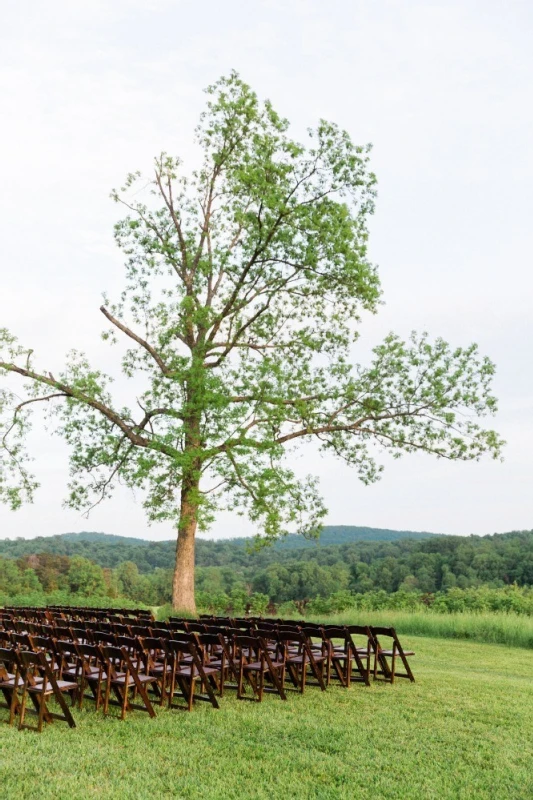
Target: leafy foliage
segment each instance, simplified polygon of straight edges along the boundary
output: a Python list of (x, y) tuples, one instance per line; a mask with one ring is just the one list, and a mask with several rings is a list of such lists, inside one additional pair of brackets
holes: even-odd
[[(386, 542), (356, 542), (296, 551), (270, 548), (253, 551), (240, 543), (201, 541), (197, 553), (196, 587), (199, 607), (207, 610), (232, 611), (239, 614), (260, 603), (259, 596), (266, 597), (266, 608), (285, 607), (308, 613), (335, 613), (352, 608), (378, 610), (383, 608), (426, 609), (453, 611), (484, 610), (533, 612), (527, 592), (520, 594), (515, 587), (533, 587), (533, 535), (531, 531), (480, 537), (435, 536), (427, 539)], [(160, 605), (171, 602), (173, 542), (148, 542), (144, 544), (103, 544), (101, 535), (98, 539), (73, 540), (67, 536), (26, 540), (0, 540), (0, 592), (9, 596), (32, 590), (47, 594), (60, 590), (87, 596), (127, 597), (135, 602)], [(34, 552), (47, 545), (50, 552)]]
[(383, 467), (375, 459), (375, 445), (396, 457), (419, 451), (454, 460), (478, 460), (485, 452), (499, 458), (503, 441), (479, 420), (497, 409), (491, 386), (495, 366), (472, 345), (457, 348), (423, 333), (404, 341), (393, 333), (375, 348), (370, 366), (352, 365), (351, 353), (362, 311), (376, 312), (380, 301), (379, 279), (367, 253), (367, 221), (374, 208), (376, 178), (369, 168), (369, 147), (355, 145), (348, 134), (324, 119), (309, 132), (306, 144), (289, 137), (289, 122), (278, 115), (269, 101), (262, 103), (235, 72), (208, 88), (208, 103), (195, 136), (201, 154), (199, 169), (187, 172), (179, 159), (164, 153), (155, 160), (153, 177), (133, 173), (112, 197), (127, 209), (127, 216), (115, 228), (116, 242), (125, 255), (125, 287), (119, 299), (100, 308), (112, 327), (103, 336), (114, 343), (120, 333), (131, 345), (122, 359), (122, 373), (143, 379), (143, 390), (123, 409), (113, 399), (111, 378), (92, 366), (84, 354), (72, 351), (58, 377), (35, 366), (33, 350), (20, 345), (9, 331), (0, 331), (0, 373), (25, 377), (26, 400), (19, 401), (9, 390), (0, 394), (0, 498), (14, 508), (32, 498), (37, 484), (28, 467), (23, 445), (33, 405), (46, 402), (54, 429), (70, 444), (71, 477), (67, 505), (88, 513), (95, 504), (112, 495), (117, 481), (141, 492), (149, 521), (172, 520), (177, 524), (179, 541), (174, 602), (193, 609), (193, 546), (197, 525), (206, 528), (217, 510), (228, 509), (247, 514), (267, 543), (293, 530), (316, 537), (326, 513), (315, 476), (296, 474), (291, 456), (295, 445), (311, 441), (351, 465), (365, 485), (377, 480)]

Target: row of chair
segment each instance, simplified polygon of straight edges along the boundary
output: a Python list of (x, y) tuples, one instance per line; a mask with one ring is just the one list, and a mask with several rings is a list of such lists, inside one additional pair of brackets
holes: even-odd
[[(121, 621), (87, 619), (81, 624), (79, 614), (71, 620), (63, 609), (60, 617), (39, 622), (17, 616), (10, 610), (0, 613), (0, 686), (12, 725), (18, 713), (20, 727), (28, 727), (25, 721), (28, 711), (38, 716), (37, 730), (42, 731), (43, 723), (61, 718), (74, 728), (75, 724), (64, 697), (67, 693), (79, 708), (88, 697), (107, 714), (111, 704), (119, 706), (122, 720), (129, 710), (140, 709), (154, 716), (153, 702), (191, 710), (195, 700), (206, 700), (217, 709), (226, 687), (236, 688), (239, 699), (262, 700), (264, 692), (276, 692), (282, 700), (286, 699), (287, 683), (303, 694), (307, 684), (314, 683), (324, 691), (333, 680), (347, 688), (354, 679), (369, 685), (371, 678), (394, 682), (396, 677), (414, 678), (407, 659), (413, 653), (404, 651), (394, 629), (359, 626), (340, 627), (313, 625), (300, 621), (222, 618), (205, 616), (198, 621), (174, 617), (166, 623), (156, 623), (153, 618), (114, 616)], [(385, 649), (380, 642), (384, 636), (392, 637), (392, 649)], [(47, 703), (53, 697), (60, 711), (52, 713)], [(404, 664), (405, 673), (395, 671), (398, 659)], [(27, 710), (28, 697), (35, 708)]]

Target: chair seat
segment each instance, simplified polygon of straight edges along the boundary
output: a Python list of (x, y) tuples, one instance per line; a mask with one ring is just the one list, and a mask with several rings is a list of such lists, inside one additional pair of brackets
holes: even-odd
[[(190, 677), (193, 669), (192, 667), (184, 667), (177, 670), (176, 674), (182, 676), (186, 677)], [(204, 668), (204, 672), (206, 675), (218, 673), (219, 669), (215, 667), (211, 667), (205, 666)], [(194, 677), (197, 678), (199, 677), (197, 670), (194, 670)]]
[[(270, 666), (265, 662), (264, 666), (260, 662), (253, 662), (244, 665), (244, 671), (260, 671), (263, 669), (268, 672)], [(281, 661), (271, 661), (272, 666), (276, 669), (283, 667), (285, 662)]]
[(99, 679), (103, 682), (107, 680), (107, 674), (103, 670), (101, 674), (98, 669), (97, 669), (87, 673), (87, 671), (84, 677), (86, 681), (91, 682), (98, 681)]
[(170, 673), (172, 670), (172, 666), (169, 664), (163, 665), (165, 664), (154, 664), (150, 669), (150, 675), (157, 675), (157, 676)]
[[(157, 680), (155, 676), (143, 675), (138, 675), (138, 679), (142, 684), (146, 683), (153, 682)], [(112, 684), (116, 685), (120, 685), (124, 686), (126, 683), (126, 676), (124, 675), (112, 679)], [(128, 677), (128, 687), (135, 685), (135, 681), (130, 674)]]
[(69, 678), (76, 679), (78, 674), (76, 669), (64, 669), (61, 674), (62, 674), (63, 679)]
[[(34, 686), (28, 686), (27, 688), (30, 693), (53, 694), (54, 690), (51, 683), (47, 681), (45, 684), (44, 681), (42, 683)], [(57, 680), (56, 682), (57, 686), (61, 692), (74, 690), (78, 688), (77, 683), (63, 680)]]
[[(391, 657), (394, 655), (393, 650), (382, 650), (379, 652), (383, 655)], [(404, 649), (403, 654), (406, 656), (414, 656), (416, 652), (412, 651), (405, 651)], [(397, 650), (396, 652), (396, 656), (399, 656), (399, 652)]]
[[(205, 667), (206, 669), (208, 666), (217, 670), (218, 671), (221, 669), (222, 665), (222, 659), (218, 658), (213, 658), (215, 659), (211, 659)], [(227, 660), (225, 660), (225, 666), (227, 666)]]
[[(14, 675), (8, 673), (8, 679), (0, 682), (0, 688), (13, 688), (15, 685), (14, 679)], [(17, 688), (23, 686), (24, 682), (23, 676), (19, 675), (17, 681)], [(43, 683), (43, 678), (37, 676), (34, 680), (36, 685), (39, 685)]]

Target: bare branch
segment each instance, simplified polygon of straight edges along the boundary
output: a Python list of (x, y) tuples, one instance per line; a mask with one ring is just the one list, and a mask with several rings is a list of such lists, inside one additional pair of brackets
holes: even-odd
[(253, 489), (245, 479), (242, 475), (239, 467), (232, 454), (228, 449), (227, 454), (228, 458), (232, 464), (238, 481), (244, 489), (248, 492), (255, 502), (258, 502), (258, 498)]
[(2, 437), (2, 445), (7, 448), (6, 442), (9, 435), (15, 426), (18, 412), (24, 407), (30, 404), (40, 402), (48, 401), (54, 398), (67, 397), (68, 395), (62, 392), (44, 396), (45, 397), (32, 398), (22, 402), (15, 407), (13, 417), (12, 423)]
[(100, 306), (100, 310), (109, 321), (149, 353), (156, 362), (163, 374), (167, 377), (174, 375), (172, 371), (165, 363), (154, 348), (145, 340), (144, 340), (111, 314), (104, 306)]
[(89, 518), (90, 512), (102, 502), (106, 499), (106, 492), (114, 477), (124, 464), (129, 456), (135, 445), (130, 445), (123, 456), (113, 469), (108, 477), (100, 487), (100, 497), (83, 513), (83, 517)]
[(183, 277), (186, 283), (188, 279), (187, 273), (188, 265), (188, 257), (186, 245), (181, 224), (175, 210), (172, 191), (172, 184), (170, 176), (167, 178), (168, 198), (163, 185), (161, 173), (156, 171), (156, 182), (170, 214), (178, 236), (184, 271)]
[[(86, 405), (98, 411), (121, 430), (134, 445), (154, 449), (152, 443), (143, 437), (135, 433), (133, 429), (114, 411), (103, 403), (79, 390), (62, 383), (49, 377), (10, 363), (4, 362), (0, 362), (0, 368), (19, 374), (36, 382), (50, 386), (58, 390), (67, 397), (77, 400)], [(161, 446), (162, 452), (166, 452)]]

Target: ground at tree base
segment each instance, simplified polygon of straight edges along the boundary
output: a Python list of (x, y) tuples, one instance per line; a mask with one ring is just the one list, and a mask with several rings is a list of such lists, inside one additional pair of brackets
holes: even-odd
[(237, 701), (231, 691), (222, 701), (220, 711), (201, 705), (191, 713), (159, 711), (156, 720), (134, 711), (123, 724), (113, 715), (105, 719), (90, 708), (74, 714), (78, 726), (74, 731), (59, 723), (47, 727), (42, 735), (18, 731), (2, 724), (0, 739), (0, 783), (3, 799), (96, 797), (101, 798), (198, 798), (217, 800), (277, 797), (361, 800), (378, 797), (392, 800), (524, 798), (533, 798), (533, 651), (499, 646), (409, 636), (404, 641), (417, 652), (412, 662), (417, 682), (399, 681), (395, 686), (375, 684), (369, 689), (356, 684), (349, 691), (334, 687), (323, 693), (311, 686), (303, 697), (292, 693), (285, 704), (276, 696), (267, 696), (262, 705)]

